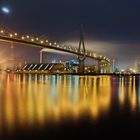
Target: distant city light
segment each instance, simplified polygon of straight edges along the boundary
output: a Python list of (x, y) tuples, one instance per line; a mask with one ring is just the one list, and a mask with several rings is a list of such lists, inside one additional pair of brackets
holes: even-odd
[(7, 7), (2, 7), (1, 9), (3, 13), (8, 14), (10, 13), (10, 9)]
[(3, 31), (2, 29), (0, 32), (3, 33), (5, 32)]
[(26, 38), (22, 36), (21, 38), (24, 40)]
[(12, 33), (11, 35), (10, 33), (10, 37), (13, 37)]

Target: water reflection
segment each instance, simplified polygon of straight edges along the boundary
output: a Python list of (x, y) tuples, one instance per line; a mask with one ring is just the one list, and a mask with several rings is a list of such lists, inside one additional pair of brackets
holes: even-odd
[(139, 97), (136, 97), (140, 95), (138, 95), (140, 92), (138, 91), (139, 89), (139, 85), (136, 83), (139, 83), (139, 78), (134, 76), (135, 77), (131, 77), (132, 76), (128, 77), (121, 77), (119, 80), (119, 101), (122, 108), (128, 101), (128, 105), (130, 105), (131, 111), (136, 111), (137, 103), (137, 98)]
[(20, 129), (27, 128), (32, 128), (36, 126), (41, 127), (48, 124), (52, 122), (57, 123), (70, 119), (75, 121), (84, 116), (87, 115), (91, 117), (93, 121), (98, 119), (108, 114), (110, 109), (114, 107), (114, 104), (120, 107), (120, 108), (124, 108), (126, 104), (130, 105), (131, 111), (135, 112), (137, 107), (140, 106), (140, 96), (139, 81), (139, 77), (122, 77), (100, 76), (59, 76), (51, 75), (53, 76), (43, 75), (15, 75), (11, 74), (7, 75), (2, 75), (1, 73), (0, 78), (0, 133), (3, 133), (3, 131), (7, 131), (11, 132), (18, 128)]

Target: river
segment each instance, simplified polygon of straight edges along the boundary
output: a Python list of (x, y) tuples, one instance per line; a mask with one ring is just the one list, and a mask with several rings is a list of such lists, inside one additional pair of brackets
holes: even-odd
[(95, 76), (61, 75), (47, 75), (43, 74), (38, 75), (34, 74), (11, 74), (1, 73), (0, 76), (0, 135), (1, 139), (11, 138), (11, 136), (14, 138), (23, 138), (23, 137), (32, 139), (34, 137), (46, 137), (53, 138), (75, 136), (90, 136), (99, 137), (101, 133), (106, 136), (112, 136), (125, 135), (138, 133), (140, 121), (140, 77), (136, 76), (121, 76), (123, 77), (115, 76)]

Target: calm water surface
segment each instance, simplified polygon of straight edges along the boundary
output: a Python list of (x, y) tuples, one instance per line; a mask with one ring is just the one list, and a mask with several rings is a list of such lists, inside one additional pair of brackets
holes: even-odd
[(140, 128), (140, 89), (139, 85), (140, 79), (139, 77), (126, 76), (128, 77), (102, 76), (78, 76), (64, 75), (60, 76), (50, 75), (18, 75), (8, 74), (0, 74), (0, 134), (1, 138), (9, 137), (13, 137), (15, 138), (23, 136), (27, 136), (29, 138), (33, 136), (47, 136), (51, 137), (58, 136), (63, 136), (66, 134), (75, 136), (77, 135), (81, 135), (85, 136), (91, 134), (95, 136), (102, 134), (107, 135), (111, 135), (112, 133), (116, 135), (121, 134), (119, 135), (133, 134), (137, 133)]

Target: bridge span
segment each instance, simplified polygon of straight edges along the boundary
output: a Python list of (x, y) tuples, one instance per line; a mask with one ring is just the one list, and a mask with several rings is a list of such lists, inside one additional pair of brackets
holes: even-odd
[[(79, 56), (83, 57), (84, 56), (88, 58), (92, 59), (98, 62), (98, 68), (100, 73), (102, 67), (103, 68), (109, 69), (111, 65), (111, 59), (106, 56), (99, 54), (96, 53), (89, 50), (85, 50), (85, 53), (84, 50), (80, 50), (76, 47), (65, 45), (61, 45), (56, 42), (50, 42), (47, 40), (40, 39), (39, 37), (31, 37), (28, 35), (20, 35), (17, 33), (10, 33), (6, 31), (2, 30), (0, 30), (0, 41), (11, 42), (27, 45), (39, 48), (42, 50), (41, 52), (43, 52), (43, 48), (44, 49), (48, 48), (49, 49), (60, 51), (73, 54)], [(109, 70), (108, 71), (109, 73)]]

